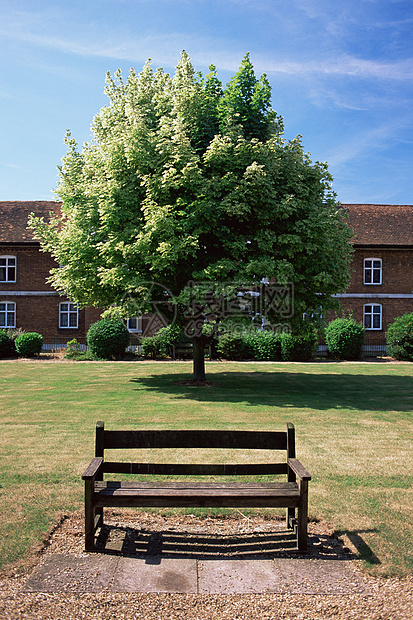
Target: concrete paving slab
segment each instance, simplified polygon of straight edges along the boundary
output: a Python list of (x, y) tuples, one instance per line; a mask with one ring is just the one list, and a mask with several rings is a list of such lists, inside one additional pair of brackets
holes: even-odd
[(280, 572), (281, 578), (285, 586), (285, 590), (293, 594), (342, 594), (347, 595), (356, 592), (366, 591), (363, 581), (347, 561), (330, 559), (326, 560), (316, 559), (303, 559), (299, 558), (295, 559), (280, 558), (275, 560), (275, 563)]
[(280, 574), (273, 560), (207, 560), (198, 562), (198, 581), (199, 593), (218, 594), (245, 593), (282, 592), (284, 587)]
[(113, 580), (118, 563), (120, 558), (114, 556), (93, 554), (71, 555), (52, 554), (44, 556), (43, 560), (36, 568), (34, 572), (27, 581), (23, 589), (26, 592), (54, 592), (58, 591), (75, 592), (97, 592), (108, 586)]
[(278, 558), (274, 559), (228, 559), (166, 558), (160, 555), (137, 557), (102, 554), (46, 554), (22, 588), (26, 592), (98, 592), (104, 590), (115, 592), (144, 592), (202, 594), (259, 593), (263, 592), (301, 594), (335, 594), (346, 595), (363, 592), (368, 593), (367, 587), (348, 561), (331, 559)]
[(168, 559), (152, 557), (150, 562), (144, 559), (135, 558), (121, 557), (111, 586), (110, 590), (116, 592), (142, 592), (175, 593), (197, 593), (197, 562), (193, 559)]

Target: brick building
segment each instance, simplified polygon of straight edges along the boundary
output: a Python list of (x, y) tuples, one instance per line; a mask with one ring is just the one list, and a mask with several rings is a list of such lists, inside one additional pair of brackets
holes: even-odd
[[(355, 232), (353, 242), (355, 251), (351, 280), (347, 292), (338, 296), (346, 313), (350, 310), (357, 321), (362, 321), (366, 329), (366, 342), (384, 343), (387, 327), (396, 317), (413, 310), (413, 206), (403, 205), (373, 205), (347, 204), (342, 206), (349, 212), (349, 223)], [(82, 342), (90, 325), (99, 319), (101, 310), (94, 308), (78, 310), (76, 306), (52, 288), (46, 281), (51, 268), (57, 266), (51, 256), (40, 251), (40, 245), (27, 228), (28, 217), (31, 212), (48, 218), (50, 212), (60, 214), (60, 203), (44, 201), (34, 202), (0, 202), (0, 327), (20, 327), (28, 331), (36, 331), (42, 334), (47, 342), (63, 343), (75, 338)], [(160, 326), (153, 323), (153, 317), (131, 318), (128, 324), (132, 335), (138, 336), (142, 333), (150, 333)]]
[(353, 244), (355, 252), (352, 267), (351, 281), (346, 293), (338, 295), (346, 312), (351, 311), (355, 319), (363, 323), (366, 330), (365, 342), (384, 343), (387, 326), (393, 322), (395, 318), (409, 312), (413, 312), (413, 205), (350, 204), (342, 205), (349, 213), (348, 221), (355, 233)]
[(94, 308), (81, 310), (51, 287), (46, 280), (50, 271), (56, 264), (50, 255), (40, 251), (40, 243), (34, 239), (32, 231), (26, 228), (29, 215), (32, 211), (38, 216), (48, 218), (50, 213), (60, 214), (60, 203), (39, 200), (38, 202), (0, 202), (0, 327), (20, 327), (27, 331), (34, 331), (42, 334), (46, 342), (54, 342), (63, 343), (76, 337), (80, 343), (86, 334), (88, 327), (100, 317), (100, 310)]

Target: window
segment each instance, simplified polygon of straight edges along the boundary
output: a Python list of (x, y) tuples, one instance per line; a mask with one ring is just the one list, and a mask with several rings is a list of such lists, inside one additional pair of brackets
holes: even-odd
[(307, 320), (312, 321), (314, 322), (322, 319), (323, 317), (323, 313), (322, 306), (320, 306), (316, 309), (310, 309), (306, 312), (304, 312), (302, 316), (303, 320)]
[(16, 304), (13, 302), (0, 302), (0, 328), (16, 328)]
[(127, 320), (127, 327), (129, 332), (138, 333), (142, 333), (142, 317), (133, 317), (128, 319)]
[(363, 323), (366, 330), (382, 330), (382, 306), (377, 304), (368, 304), (364, 306), (363, 313)]
[(370, 259), (364, 259), (364, 284), (382, 284), (382, 259), (368, 258)]
[(63, 302), (59, 304), (59, 328), (78, 328), (78, 308), (77, 304), (69, 302)]
[(12, 256), (0, 256), (0, 282), (16, 282), (16, 257)]

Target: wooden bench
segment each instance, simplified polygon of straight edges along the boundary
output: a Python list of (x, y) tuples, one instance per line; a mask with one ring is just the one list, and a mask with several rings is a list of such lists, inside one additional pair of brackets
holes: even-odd
[(193, 347), (192, 343), (188, 342), (186, 343), (182, 343), (173, 345), (172, 354), (173, 359), (193, 359)]
[[(95, 530), (103, 525), (103, 507), (202, 507), (257, 508), (286, 507), (286, 526), (296, 530), (298, 550), (305, 551), (307, 546), (308, 484), (311, 476), (295, 457), (295, 430), (293, 424), (288, 424), (285, 432), (210, 430), (105, 430), (103, 422), (97, 422), (96, 429), (95, 457), (82, 475), (85, 485), (85, 551), (94, 551)], [(268, 462), (258, 463), (225, 464), (183, 463), (167, 464), (156, 462), (121, 462), (107, 461), (103, 458), (106, 449), (174, 449), (191, 449), (195, 453), (205, 449), (238, 450), (258, 450), (285, 451), (286, 456), (282, 463)], [(104, 474), (121, 474), (169, 476), (164, 482), (143, 482), (137, 479), (130, 481), (104, 480)], [(284, 475), (284, 482), (244, 482), (244, 476), (277, 476)], [(218, 476), (233, 477), (236, 481), (210, 482), (201, 482), (198, 476)], [(169, 480), (170, 476), (188, 477), (185, 482)], [(295, 509), (299, 510), (295, 520)]]

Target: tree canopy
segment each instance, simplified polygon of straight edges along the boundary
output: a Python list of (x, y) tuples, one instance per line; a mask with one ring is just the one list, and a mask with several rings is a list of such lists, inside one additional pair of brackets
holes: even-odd
[[(257, 80), (248, 53), (230, 83), (224, 89), (213, 65), (206, 77), (195, 71), (187, 54), (183, 52), (173, 77), (147, 62), (139, 75), (132, 69), (125, 82), (120, 71), (107, 75), (105, 92), (111, 101), (93, 119), (91, 141), (80, 148), (69, 131), (66, 136), (67, 153), (62, 162), (56, 196), (62, 201), (62, 215), (47, 222), (32, 216), (30, 222), (45, 251), (50, 252), (60, 266), (51, 272), (50, 283), (81, 306), (115, 307), (122, 316), (136, 316), (137, 310), (150, 311), (154, 282), (164, 288), (169, 308), (174, 308), (180, 321), (188, 320), (188, 289), (193, 296), (197, 283), (229, 299), (239, 287), (258, 286), (263, 281), (289, 287), (294, 296), (294, 310), (288, 318), (294, 329), (299, 329), (303, 313), (321, 307), (329, 309), (334, 294), (344, 290), (348, 282), (351, 253), (351, 233), (337, 202), (327, 164), (313, 161), (303, 149), (300, 136), (288, 141), (283, 136), (283, 121), (271, 107), (271, 89), (265, 74)], [(203, 322), (222, 319), (222, 310), (214, 315), (211, 305), (200, 315)], [(277, 319), (274, 304), (269, 304), (268, 317)], [(204, 342), (198, 333), (197, 348)], [(202, 369), (194, 375), (202, 379)]]

